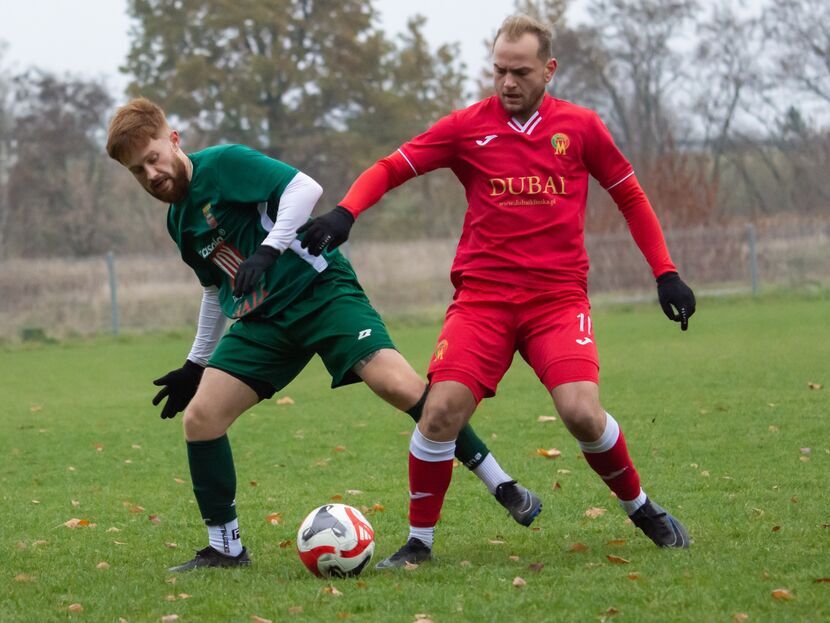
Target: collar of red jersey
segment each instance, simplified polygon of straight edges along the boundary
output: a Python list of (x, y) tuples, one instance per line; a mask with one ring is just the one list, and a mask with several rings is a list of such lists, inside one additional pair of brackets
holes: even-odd
[(515, 116), (510, 118), (507, 122), (507, 125), (516, 132), (531, 135), (533, 131), (541, 121), (543, 116), (543, 112), (547, 113), (549, 105), (553, 98), (546, 93), (540, 106), (525, 123), (520, 122)]

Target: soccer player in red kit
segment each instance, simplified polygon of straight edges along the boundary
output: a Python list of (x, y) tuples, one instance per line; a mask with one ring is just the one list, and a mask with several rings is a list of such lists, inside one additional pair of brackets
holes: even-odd
[(660, 547), (688, 547), (691, 539), (681, 523), (644, 494), (619, 424), (599, 403), (598, 360), (587, 293), (588, 258), (584, 246), (584, 225), (589, 174), (611, 194), (625, 218), (632, 235), (656, 277), (660, 303), (666, 315), (686, 329), (696, 306), (692, 290), (681, 280), (667, 250), (661, 227), (632, 169), (595, 112), (547, 95), (546, 88), (558, 65), (551, 52), (551, 32), (536, 20), (522, 15), (507, 18), (496, 35), (493, 51), (495, 95), (446, 117), (364, 172), (335, 209), (305, 225), (305, 243), (313, 254), (345, 242), (355, 218), (393, 188), (415, 176), (448, 166), (465, 187), (468, 208), (450, 277), (456, 289), (429, 368), (430, 388), (423, 415), (412, 435), (409, 454), (410, 534), (405, 546), (377, 566), (381, 568), (400, 567), (430, 559), (434, 530), (450, 482), (455, 438), (482, 399), (492, 396), (518, 350), (551, 394), (562, 421), (577, 440), (588, 463), (615, 494), (634, 524)]

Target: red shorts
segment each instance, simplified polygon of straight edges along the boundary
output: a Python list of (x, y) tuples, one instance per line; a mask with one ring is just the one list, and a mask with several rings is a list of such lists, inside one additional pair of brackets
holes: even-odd
[(580, 292), (529, 294), (522, 296), (507, 296), (498, 301), (462, 287), (447, 312), (444, 324), (431, 360), (428, 375), (430, 382), (454, 381), (462, 383), (471, 390), (477, 401), (495, 395), (497, 386), (511, 364), (516, 350), (527, 361), (548, 390), (565, 383), (580, 381), (598, 382), (599, 361), (590, 316), (590, 304), (586, 295)]

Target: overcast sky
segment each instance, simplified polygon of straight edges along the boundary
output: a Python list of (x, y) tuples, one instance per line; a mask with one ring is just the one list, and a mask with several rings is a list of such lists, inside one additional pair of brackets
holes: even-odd
[[(60, 73), (69, 72), (87, 77), (106, 77), (109, 84), (115, 91), (122, 91), (128, 80), (117, 71), (128, 50), (126, 0), (0, 0), (0, 40), (8, 45), (2, 65), (18, 70), (34, 66)], [(443, 43), (458, 41), (461, 45), (462, 59), (467, 65), (471, 76), (477, 76), (486, 59), (486, 51), (482, 41), (493, 34), (503, 18), (512, 12), (513, 0), (422, 0), (412, 3), (395, 0), (375, 0), (374, 4), (381, 14), (382, 26), (389, 34), (402, 32), (408, 17), (417, 12), (427, 17), (425, 32), (433, 48)]]

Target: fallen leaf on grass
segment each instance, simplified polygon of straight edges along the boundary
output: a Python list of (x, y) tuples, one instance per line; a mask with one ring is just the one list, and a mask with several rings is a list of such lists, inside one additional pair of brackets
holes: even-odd
[(414, 616), (414, 623), (433, 623), (433, 621), (429, 615), (425, 613), (416, 613)]
[(94, 446), (95, 450), (98, 452), (102, 452), (104, 447), (103, 444), (99, 443), (95, 443)]
[(330, 594), (335, 597), (340, 597), (344, 594), (332, 585), (330, 585), (323, 588), (322, 592)]
[(14, 581), (22, 583), (34, 582), (36, 577), (28, 574), (22, 573), (18, 574), (14, 577)]
[(31, 413), (35, 413), (41, 411), (43, 407), (39, 404), (32, 404), (30, 407), (30, 411)]
[(158, 524), (162, 523), (161, 522), (160, 518), (156, 515), (148, 515), (148, 520), (153, 523)]
[(280, 525), (283, 520), (282, 513), (276, 512), (266, 515), (266, 521), (272, 525)]
[(585, 516), (593, 519), (599, 517), (607, 512), (607, 509), (599, 507), (591, 507), (584, 512)]
[(505, 541), (497, 539), (488, 539), (488, 543), (494, 545), (501, 545), (505, 544)]
[(466, 560), (462, 560), (459, 564), (463, 567), (468, 567), (471, 565), (470, 561)]
[(97, 524), (92, 523), (85, 519), (73, 518), (61, 524), (67, 528), (88, 527), (95, 527)]
[(627, 539), (613, 539), (606, 542), (610, 545), (612, 545), (619, 546), (624, 545), (627, 543)]
[(507, 558), (509, 558), (509, 560), (516, 562), (520, 560), (520, 557), (516, 555), (511, 555)]
[(83, 607), (80, 603), (73, 603), (73, 604), (68, 605), (67, 610), (71, 612), (83, 612), (84, 608)]
[(161, 622), (164, 623), (174, 623), (174, 622), (179, 620), (179, 616), (176, 614), (172, 614), (168, 615), (165, 615), (161, 617)]
[(186, 593), (179, 593), (178, 596), (178, 598), (183, 600), (187, 599), (191, 597), (192, 596)]
[(75, 467), (73, 466), (68, 466), (67, 469), (68, 471), (73, 472), (77, 471)]
[(807, 455), (811, 454), (811, 448), (807, 447), (802, 447), (799, 449), (801, 454)]
[(284, 540), (279, 543), (279, 547), (284, 549), (289, 547), (293, 544), (293, 540), (291, 539), (287, 539), (285, 540)]
[(339, 502), (343, 500), (343, 496), (339, 494), (335, 494), (330, 497), (330, 501), (337, 502)]
[(49, 543), (47, 540), (45, 540), (39, 539), (41, 540), (36, 540), (32, 542), (32, 545), (35, 546), (40, 546), (45, 545)]
[(798, 503), (798, 499), (795, 495), (790, 498), (790, 502), (794, 504), (797, 503)]
[(741, 612), (738, 612), (733, 615), (732, 619), (734, 623), (741, 623), (748, 620), (749, 619), (749, 615), (745, 613)]
[(106, 569), (110, 568), (110, 564), (105, 561), (100, 561), (96, 566), (97, 569)]
[(561, 456), (561, 451), (555, 448), (546, 449), (544, 448), (539, 448), (535, 451), (537, 455), (548, 458), (557, 458)]
[(812, 382), (808, 382), (807, 385), (810, 390), (818, 390), (822, 389), (823, 386), (820, 384)]
[(180, 478), (176, 477), (173, 479), (176, 484), (186, 484), (186, 481)]
[(565, 469), (558, 469), (557, 472), (558, 474), (565, 475), (571, 474), (571, 470)]
[(365, 589), (369, 586), (368, 585), (365, 581), (361, 580), (358, 580), (355, 584), (356, 588), (361, 589)]
[(141, 449), (141, 445), (137, 444), (132, 444), (131, 447), (133, 449)]
[(174, 594), (167, 594), (169, 595), (165, 596), (165, 600), (169, 602), (172, 602), (176, 600), (176, 595)]
[(250, 619), (251, 623), (272, 623), (271, 619), (266, 619), (262, 617), (260, 617), (256, 615), (252, 615)]
[(293, 405), (296, 403), (295, 402), (292, 398), (288, 396), (284, 396), (284, 397), (277, 399), (276, 402), (277, 405)]
[(802, 462), (809, 462), (810, 458), (809, 456), (803, 455), (799, 457), (799, 460)]
[(249, 484), (251, 487), (255, 487), (258, 486), (258, 482), (255, 480), (251, 480), (249, 483)]
[(378, 503), (374, 503), (370, 509), (370, 511), (379, 512), (385, 512), (385, 508), (382, 504)]
[(350, 495), (355, 495), (355, 496), (364, 494), (363, 493), (363, 491), (356, 489), (346, 489), (348, 490), (346, 492)]
[(777, 532), (781, 530), (781, 526), (780, 525), (776, 525), (772, 527), (772, 532)]
[(635, 581), (640, 579), (640, 574), (637, 572), (632, 572), (628, 573), (627, 578), (630, 580)]
[(172, 576), (165, 579), (165, 583), (172, 585), (175, 585), (177, 580), (178, 579), (174, 576)]
[(338, 445), (333, 448), (333, 451), (338, 452), (343, 452), (347, 450), (346, 446), (340, 445)]
[[(72, 507), (76, 508), (80, 506), (80, 502), (76, 500), (71, 500), (70, 502)], [(40, 503), (38, 502), (37, 502), (33, 500), (34, 503)]]
[(548, 416), (540, 415), (542, 416), (538, 416), (537, 421), (541, 423), (552, 422), (556, 421), (558, 419), (554, 416)]
[(569, 547), (569, 551), (573, 553), (583, 553), (589, 550), (588, 546), (582, 543), (577, 542), (573, 544)]
[(609, 607), (605, 612), (604, 614), (608, 616), (613, 616), (618, 615), (620, 611), (616, 608), (612, 607)]
[(112, 542), (117, 545), (125, 545), (128, 543), (116, 540)]
[(612, 555), (607, 555), (606, 557), (611, 563), (616, 564), (629, 564), (630, 560), (618, 556)]
[(545, 567), (544, 563), (532, 563), (528, 565), (528, 569), (535, 572), (539, 572)]
[(512, 584), (513, 586), (518, 588), (523, 587), (527, 585), (527, 582), (522, 578), (518, 576), (517, 576), (513, 579)]
[(814, 580), (815, 583), (830, 583), (830, 577), (826, 578), (819, 578)]
[(552, 485), (552, 490), (561, 490), (562, 487), (558, 481), (555, 481)]
[(788, 589), (782, 588), (771, 590), (771, 596), (775, 599), (781, 601), (789, 601), (795, 599), (795, 596)]
[(106, 530), (107, 533), (119, 532), (122, 531), (118, 528), (113, 526)]
[(416, 570), (419, 566), (420, 565), (416, 563), (412, 563), (408, 561), (405, 561), (404, 568), (405, 570), (410, 571)]
[(288, 613), (292, 615), (300, 614), (304, 611), (302, 606), (293, 606), (288, 608)]

